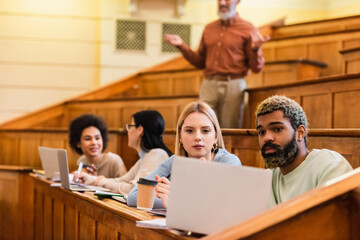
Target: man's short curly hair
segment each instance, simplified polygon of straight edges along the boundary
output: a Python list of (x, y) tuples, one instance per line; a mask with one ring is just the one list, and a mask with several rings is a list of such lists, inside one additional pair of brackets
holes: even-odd
[[(306, 115), (302, 107), (295, 101), (291, 99), (284, 96), (275, 95), (264, 100), (258, 107), (256, 111), (256, 126), (259, 116), (268, 114), (278, 110), (281, 110), (286, 118), (289, 120), (295, 132), (300, 125), (305, 126), (307, 136), (308, 123)], [(305, 144), (307, 140), (305, 136)]]
[(69, 130), (69, 143), (71, 148), (79, 154), (83, 154), (82, 150), (77, 146), (80, 142), (81, 137), (83, 130), (87, 128), (92, 126), (96, 128), (100, 131), (102, 137), (103, 143), (103, 151), (107, 148), (108, 140), (108, 129), (106, 124), (104, 120), (100, 117), (96, 116), (92, 114), (84, 114), (76, 118), (70, 123)]

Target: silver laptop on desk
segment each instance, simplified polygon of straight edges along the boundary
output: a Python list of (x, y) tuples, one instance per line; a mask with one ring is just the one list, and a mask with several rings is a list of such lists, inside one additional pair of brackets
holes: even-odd
[(211, 234), (219, 231), (245, 220), (262, 212), (269, 208), (271, 192), (271, 187), (272, 171), (258, 168), (233, 166), (221, 163), (211, 162), (206, 162), (196, 159), (175, 156), (172, 168), (171, 179), (171, 189), (169, 195), (168, 205), (166, 217), (166, 223), (168, 227), (205, 234)]
[(59, 172), (58, 156), (57, 149), (46, 147), (39, 146), (38, 149), (43, 169), (45, 171), (45, 175), (46, 179), (48, 179), (52, 180), (56, 173), (58, 174)]
[(88, 185), (74, 183), (70, 184), (71, 180), (69, 178), (69, 171), (68, 164), (67, 153), (65, 149), (56, 149), (57, 151), (59, 168), (60, 170), (60, 174), (61, 186), (66, 189), (73, 191), (110, 191), (109, 189), (101, 187)]

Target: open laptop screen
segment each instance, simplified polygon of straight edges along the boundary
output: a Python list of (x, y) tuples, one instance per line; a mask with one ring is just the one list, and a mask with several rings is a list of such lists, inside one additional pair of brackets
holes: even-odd
[(205, 162), (200, 160), (176, 156), (173, 163), (171, 177), (171, 188), (169, 196), (166, 220), (168, 227), (206, 234), (211, 234), (247, 219), (269, 208), (271, 192), (271, 185), (272, 171), (258, 168), (233, 166), (221, 163), (211, 162)]
[(51, 179), (55, 176), (56, 175), (54, 174), (59, 172), (58, 156), (57, 149), (46, 147), (39, 146), (38, 149), (42, 165), (43, 168), (45, 172), (45, 176), (47, 179)]

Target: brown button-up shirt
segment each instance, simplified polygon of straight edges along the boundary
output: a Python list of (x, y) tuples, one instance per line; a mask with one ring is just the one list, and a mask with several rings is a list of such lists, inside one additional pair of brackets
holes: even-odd
[(219, 74), (226, 75), (241, 75), (246, 76), (249, 69), (256, 73), (260, 72), (265, 63), (261, 49), (254, 52), (251, 48), (250, 35), (251, 31), (255, 33), (259, 30), (249, 22), (242, 19), (236, 14), (230, 21), (225, 22), (220, 19), (210, 23), (205, 28), (200, 43), (199, 47), (197, 51), (193, 51), (187, 44), (183, 43), (179, 48), (183, 55), (191, 64), (200, 69), (204, 69), (204, 76), (210, 76)]

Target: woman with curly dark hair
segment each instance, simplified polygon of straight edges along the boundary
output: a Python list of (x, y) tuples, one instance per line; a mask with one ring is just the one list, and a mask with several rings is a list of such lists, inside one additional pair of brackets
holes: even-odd
[(108, 131), (107, 126), (103, 119), (92, 114), (85, 114), (76, 118), (70, 123), (69, 132), (69, 143), (72, 149), (82, 156), (77, 160), (77, 164), (83, 163), (88, 172), (93, 175), (101, 175), (112, 178), (123, 176), (127, 171), (122, 159), (119, 155), (110, 152), (104, 153), (107, 147), (108, 141)]

